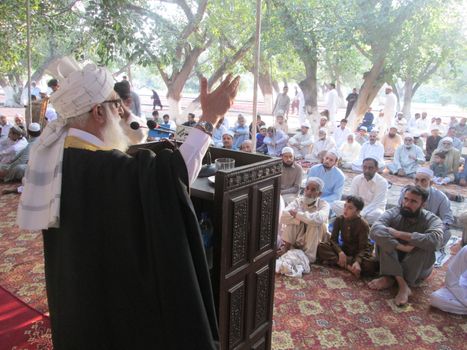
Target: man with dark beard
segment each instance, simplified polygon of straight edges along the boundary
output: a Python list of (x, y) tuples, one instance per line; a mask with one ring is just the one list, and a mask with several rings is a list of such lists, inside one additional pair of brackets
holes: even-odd
[(229, 74), (213, 93), (208, 93), (207, 80), (202, 78), (200, 98), (203, 114), (199, 122), (178, 150), (165, 149), (155, 154), (148, 150), (141, 150), (132, 157), (124, 153), (129, 143), (124, 131), (132, 132), (124, 116), (121, 100), (113, 89), (113, 76), (107, 69), (90, 63), (82, 68), (73, 60), (56, 62), (61, 88), (51, 96), (51, 101), (61, 118), (49, 123), (31, 153), (24, 189), (18, 209), (17, 222), (22, 229), (43, 230), (46, 285), (51, 321), (53, 345), (57, 349), (217, 349), (219, 337), (208, 268), (198, 221), (187, 191), (201, 169), (202, 159), (210, 143), (210, 125), (218, 122), (232, 104), (238, 87), (239, 78), (233, 79)]
[(418, 285), (431, 274), (435, 260), (435, 251), (443, 240), (443, 223), (437, 216), (422, 208), (428, 197), (428, 192), (422, 188), (410, 185), (406, 187), (402, 203), (400, 207), (393, 208), (385, 212), (373, 225), (370, 232), (370, 238), (374, 240), (376, 245), (376, 251), (380, 264), (380, 277), (371, 281), (368, 285), (371, 289), (380, 290), (391, 287), (396, 280), (399, 289), (395, 299), (395, 305), (400, 306), (407, 304), (411, 292), (410, 287)]
[(281, 178), (281, 194), (287, 206), (292, 200), (296, 198), (299, 192), (302, 181), (303, 171), (302, 167), (294, 161), (294, 150), (290, 147), (284, 147), (282, 151), (282, 156), (283, 168)]
[(400, 135), (398, 134), (397, 133), (397, 126), (393, 125), (391, 125), (387, 134), (384, 135), (382, 140), (381, 143), (383, 144), (384, 148), (384, 156), (387, 157), (393, 157), (396, 150), (402, 143), (402, 139)]

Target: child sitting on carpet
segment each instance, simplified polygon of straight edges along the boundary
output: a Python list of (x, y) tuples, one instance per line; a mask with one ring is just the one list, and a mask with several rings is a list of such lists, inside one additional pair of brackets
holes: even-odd
[[(334, 223), (330, 241), (320, 243), (317, 250), (317, 257), (319, 261), (333, 265), (337, 265), (348, 270), (358, 278), (361, 274), (372, 275), (378, 272), (378, 263), (372, 254), (373, 250), (373, 246), (368, 239), (369, 231), (369, 224), (359, 215), (364, 206), (363, 198), (356, 196), (349, 196), (345, 201), (343, 215), (337, 217)], [(339, 234), (341, 239), (341, 244), (339, 244)]]

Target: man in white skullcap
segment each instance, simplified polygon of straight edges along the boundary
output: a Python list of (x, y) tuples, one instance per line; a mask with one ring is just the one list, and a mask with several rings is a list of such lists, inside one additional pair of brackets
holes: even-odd
[(314, 140), (312, 133), (310, 131), (310, 124), (306, 119), (301, 125), (300, 132), (295, 135), (289, 139), (289, 145), (293, 150), (295, 154), (295, 159), (303, 159), (311, 152), (311, 148)]
[(282, 255), (290, 249), (294, 248), (303, 250), (311, 263), (315, 262), (318, 244), (327, 239), (328, 233), (327, 226), (330, 207), (326, 201), (320, 199), (321, 192), (324, 186), (324, 182), (320, 179), (316, 177), (311, 177), (307, 179), (304, 194), (293, 201), (283, 210), (281, 217), (281, 223), (286, 225), (282, 237), (282, 244), (278, 251), (278, 256)]
[[(447, 197), (443, 192), (432, 186), (434, 173), (431, 169), (424, 167), (419, 167), (416, 172), (414, 179), (414, 184), (422, 188), (428, 192), (428, 199), (425, 201), (424, 208), (439, 217), (443, 223), (443, 239), (438, 249), (443, 249), (451, 236), (450, 228), (454, 223), (454, 219), (449, 199)], [(398, 203), (402, 203), (403, 196), (402, 193)], [(404, 189), (400, 192), (403, 193)]]
[(222, 148), (228, 149), (235, 150), (234, 145), (234, 132), (230, 130), (225, 130), (223, 134), (222, 135)]
[(406, 134), (404, 138), (404, 144), (399, 146), (396, 150), (394, 157), (394, 161), (386, 166), (390, 171), (391, 174), (395, 174), (399, 176), (413, 177), (418, 168), (421, 164), (425, 162), (425, 156), (422, 149), (414, 144), (414, 137), (410, 134)]
[[(208, 270), (198, 223), (188, 195), (188, 187), (198, 174), (202, 159), (210, 143), (210, 124), (216, 124), (233, 102), (240, 81), (228, 75), (215, 91), (208, 93), (206, 78), (201, 80), (202, 123), (193, 130), (179, 150), (165, 149), (155, 154), (149, 150), (140, 150), (131, 156), (124, 153), (128, 144), (128, 121), (124, 116), (121, 101), (113, 89), (114, 81), (108, 69), (89, 64), (82, 68), (72, 58), (56, 62), (55, 72), (61, 86), (50, 98), (60, 117), (48, 125), (32, 150), (18, 212), (18, 223), (21, 228), (31, 230), (43, 229), (46, 283), (54, 348), (59, 349), (169, 349), (217, 349), (218, 334)], [(182, 338), (175, 336), (180, 329), (184, 329)]]
[(25, 137), (24, 131), (20, 127), (16, 125), (12, 125), (9, 131), (7, 139), (0, 141), (0, 166), (5, 166), (11, 164), (17, 157), (20, 152), (26, 147), (28, 143)]
[(284, 147), (282, 150), (282, 160), (283, 166), (281, 178), (281, 194), (286, 205), (288, 205), (291, 201), (297, 197), (299, 193), (303, 175), (303, 169), (299, 164), (295, 162), (294, 155), (294, 150), (290, 147)]

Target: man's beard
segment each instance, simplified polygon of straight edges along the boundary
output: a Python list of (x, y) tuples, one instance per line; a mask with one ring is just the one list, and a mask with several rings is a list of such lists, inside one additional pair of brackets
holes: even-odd
[(130, 140), (124, 132), (122, 126), (124, 122), (120, 117), (115, 116), (107, 106), (105, 106), (107, 114), (106, 124), (102, 132), (102, 137), (106, 147), (119, 150), (125, 152), (128, 148), (130, 144)]
[(393, 138), (397, 135), (395, 134), (390, 133), (388, 134), (389, 138)]
[(411, 210), (404, 207), (401, 207), (400, 209), (400, 213), (403, 217), (408, 218), (415, 218), (419, 216), (421, 209), (422, 208), (420, 208), (414, 212), (411, 211)]
[(409, 145), (405, 145), (405, 147), (408, 151), (409, 150), (412, 148), (412, 145), (407, 146)]
[(291, 163), (289, 164), (283, 161), (283, 166), (287, 168), (291, 167), (293, 164), (294, 163)]
[(317, 197), (311, 197), (303, 196), (302, 200), (305, 205), (311, 205), (315, 203), (317, 199)]
[(446, 146), (447, 145), (442, 145), (442, 147), (441, 147), (443, 151), (450, 151), (453, 147), (452, 145)]

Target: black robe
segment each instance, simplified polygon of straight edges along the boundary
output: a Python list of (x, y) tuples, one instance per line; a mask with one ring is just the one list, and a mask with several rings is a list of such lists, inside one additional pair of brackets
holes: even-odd
[(54, 349), (197, 349), (204, 350), (218, 348), (218, 330), (208, 270), (198, 223), (187, 190), (187, 170), (179, 151), (163, 150), (156, 157), (152, 151), (142, 150), (134, 158), (118, 151), (91, 151), (69, 148), (64, 150), (60, 222), (60, 228), (43, 231), (47, 293), (51, 318)]

